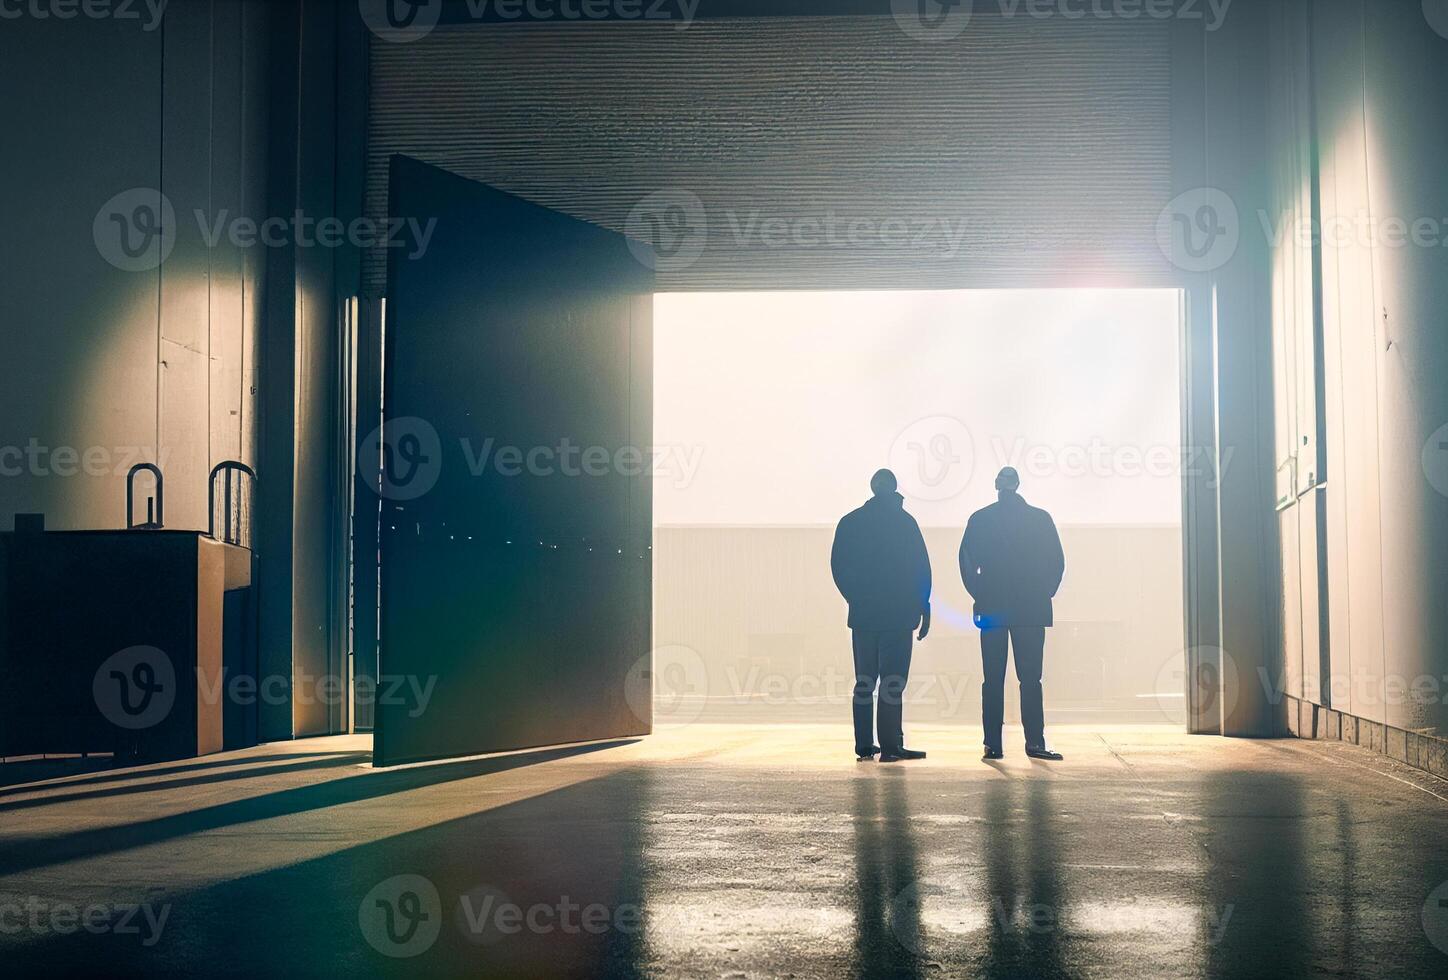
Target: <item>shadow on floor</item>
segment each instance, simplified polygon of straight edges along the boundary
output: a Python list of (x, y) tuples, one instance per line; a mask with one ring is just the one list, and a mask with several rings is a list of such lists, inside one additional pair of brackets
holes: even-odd
[[(304, 761), (310, 759), (358, 755), (355, 751), (305, 752), (262, 755), (233, 755), (222, 758), (211, 758), (179, 764), (168, 764), (155, 768), (116, 765), (109, 759), (28, 760), (23, 762), (0, 763), (0, 798), (54, 789), (63, 789), (140, 779), (150, 776), (168, 776), (188, 772), (237, 767), (284, 760)], [(34, 784), (54, 779), (62, 779), (84, 773), (101, 773), (87, 778), (72, 778), (54, 786), (38, 786)], [(61, 763), (56, 771), (47, 771), (42, 768), (25, 769), (33, 763)], [(70, 767), (69, 763), (90, 763)], [(364, 757), (370, 758), (370, 752), (363, 752)], [(12, 771), (6, 771), (12, 766), (18, 767)]]
[(40, 868), (68, 861), (130, 849), (204, 831), (380, 797), (435, 784), (472, 778), (634, 743), (636, 738), (531, 751), (507, 755), (398, 769), (374, 770), (145, 821), (28, 839), (25, 847), (0, 852), (0, 876)]
[(909, 802), (908, 773), (897, 768), (881, 775), (887, 778), (855, 780), (852, 787), (855, 882), (854, 932), (852, 947), (853, 976), (915, 978), (923, 975), (916, 941), (921, 934), (917, 849)]
[[(160, 791), (174, 791), (178, 789), (273, 776), (283, 774), (362, 765), (371, 759), (370, 751), (301, 759), (291, 764), (269, 766), (239, 767), (169, 780), (171, 770), (135, 775), (127, 785), (85, 790), (73, 793), (56, 793), (8, 802), (0, 802), (0, 813), (78, 801), (111, 798)], [(54, 789), (67, 789), (73, 784), (65, 784)], [(299, 759), (295, 755), (280, 758)]]
[[(702, 769), (681, 764), (628, 767), (541, 795), (209, 888), (153, 898), (162, 929), (129, 934), (0, 935), (5, 961), (17, 974), (83, 972), (103, 962), (112, 974), (176, 974), (590, 977), (759, 975), (825, 977), (1305, 976), (1339, 969), (1347, 975), (1424, 976), (1441, 974), (1442, 955), (1427, 942), (1420, 920), (1424, 896), (1448, 875), (1437, 810), (1391, 810), (1369, 792), (1332, 800), (1298, 775), (1280, 772), (1190, 772), (1164, 781), (1015, 778), (966, 782), (931, 770), (870, 767), (828, 778), (753, 769)], [(367, 833), (339, 812), (335, 833)], [(382, 780), (448, 767), (376, 774)], [(255, 847), (286, 844), (240, 837)]]
[(2, 949), (7, 965), (22, 972), (84, 972), (103, 962), (112, 975), (204, 973), (241, 975), (362, 976), (638, 977), (645, 974), (649, 880), (654, 872), (645, 857), (645, 833), (652, 804), (650, 770), (636, 769), (599, 777), (508, 805), (195, 892), (156, 898), (151, 920), (137, 915), (137, 932), (50, 936)]
[(112, 768), (116, 763), (109, 757), (84, 757), (20, 759), (0, 763), (0, 788), (21, 783), (34, 782), (74, 775), (102, 771)]

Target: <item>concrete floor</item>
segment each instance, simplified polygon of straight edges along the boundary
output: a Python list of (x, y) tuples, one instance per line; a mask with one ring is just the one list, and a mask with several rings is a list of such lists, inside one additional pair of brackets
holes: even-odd
[(911, 726), (911, 743), (932, 753), (925, 763), (855, 764), (847, 726), (687, 726), (635, 740), (372, 771), (367, 737), (311, 739), (143, 769), (99, 772), (0, 788), (0, 958), (9, 973), (369, 975), (791, 977), (945, 977), (1448, 976), (1448, 940), (1448, 791), (1443, 783), (1347, 744), (1192, 738), (1161, 727), (1057, 727), (1051, 734), (1066, 763), (1031, 763), (1016, 751), (996, 766), (978, 761), (979, 729)]

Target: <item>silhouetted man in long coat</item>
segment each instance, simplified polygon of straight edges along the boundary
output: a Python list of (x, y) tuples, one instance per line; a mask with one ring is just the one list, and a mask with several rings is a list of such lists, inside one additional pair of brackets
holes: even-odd
[(1059, 760), (1061, 756), (1045, 747), (1042, 678), (1045, 629), (1053, 625), (1053, 600), (1064, 575), (1064, 557), (1056, 526), (1047, 511), (1029, 505), (1018, 493), (1020, 480), (1015, 468), (1001, 469), (995, 484), (999, 500), (971, 515), (960, 547), (959, 562), (964, 585), (974, 600), (974, 622), (980, 628), (984, 678), (982, 690), (985, 757), (994, 760), (1002, 756), (1003, 690), (1009, 644), (1013, 651), (1028, 757)]
[[(925, 543), (917, 522), (904, 509), (893, 472), (880, 469), (871, 480), (872, 498), (839, 521), (830, 558), (834, 581), (848, 604), (856, 679), (853, 694), (853, 716), (857, 760), (871, 759), (878, 753), (882, 762), (924, 758), (926, 753), (904, 748), (901, 705), (910, 667), (913, 631), (919, 626), (918, 638), (924, 641), (930, 626), (931, 571)], [(871, 728), (878, 727), (879, 747), (875, 746)], [(879, 687), (877, 712), (874, 702), (877, 682)], [(872, 727), (872, 713), (878, 714)]]

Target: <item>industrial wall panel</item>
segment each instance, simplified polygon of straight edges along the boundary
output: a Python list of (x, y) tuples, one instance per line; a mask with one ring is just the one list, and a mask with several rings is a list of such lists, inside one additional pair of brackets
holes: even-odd
[[(158, 317), (158, 269), (127, 268), (106, 259), (122, 257), (98, 248), (97, 237), (116, 233), (116, 225), (97, 215), (115, 195), (141, 187), (152, 191), (116, 212), (116, 219), (159, 201), (162, 39), (159, 31), (144, 32), (139, 22), (116, 19), (7, 19), (0, 31), (0, 88), (11, 95), (0, 104), (0, 126), (5, 134), (0, 201), (9, 231), (0, 238), (0, 265), (6, 272), (0, 295), (0, 326), (4, 342), (0, 411), (0, 525), (8, 530), (16, 512), (44, 512), (51, 529), (123, 527), (126, 471), (133, 462), (154, 457), (157, 443)], [(75, 468), (53, 453), (64, 447), (93, 462)]]
[(1282, 676), (1285, 693), (1302, 697), (1304, 663), (1309, 653), (1304, 647), (1303, 614), (1303, 588), (1299, 538), (1299, 505), (1294, 505), (1278, 513), (1282, 581), (1281, 585), (1283, 665)]
[[(239, 43), (242, 53), (242, 85), (236, 99), (241, 113), (241, 213), (254, 215), (262, 212), (267, 202), (268, 182), (267, 178), (269, 86), (268, 8), (266, 4), (251, 2), (242, 5), (242, 32)], [(266, 256), (263, 249), (248, 248), (243, 251), (242, 318), (241, 416), (239, 421), (240, 459), (257, 469), (259, 460), (259, 426), (258, 422), (259, 366), (262, 350)]]
[(1324, 703), (1322, 692), (1324, 684), (1331, 680), (1322, 676), (1322, 651), (1329, 638), (1322, 635), (1321, 618), (1325, 598), (1320, 575), (1318, 526), (1319, 518), (1319, 499), (1317, 490), (1302, 496), (1297, 506), (1291, 509), (1297, 520), (1296, 538), (1301, 601), (1300, 616), (1301, 646), (1301, 682), (1295, 691), (1289, 687), (1286, 691), (1300, 697), (1305, 696), (1318, 703)]
[[(291, 574), (293, 592), (292, 649), (294, 690), (293, 723), (297, 736), (338, 732), (345, 709), (338, 698), (327, 691), (343, 677), (342, 575), (336, 538), (347, 524), (339, 512), (336, 472), (340, 317), (335, 273), (338, 249), (323, 244), (320, 237), (297, 230), (289, 252), (295, 265), (294, 406), (295, 410)], [(301, 6), (297, 141), (296, 206), (304, 216), (319, 218), (335, 213), (337, 168), (336, 124), (337, 92), (336, 11), (330, 4), (308, 3)]]
[(242, 459), (241, 425), (245, 334), (244, 284), (246, 248), (238, 245), (231, 235), (214, 235), (216, 229), (245, 212), (242, 114), (244, 110), (244, 47), (246, 39), (242, 28), (245, 5), (230, 0), (213, 4), (210, 38), (212, 83), (210, 112), (211, 120), (210, 226), (212, 230), (210, 290), (210, 465), (225, 459)]
[[(1448, 729), (1443, 684), (1447, 675), (1448, 561), (1448, 481), (1440, 477), (1448, 441), (1438, 434), (1448, 411), (1448, 331), (1442, 330), (1442, 311), (1448, 301), (1448, 250), (1443, 249), (1442, 215), (1448, 212), (1448, 196), (1441, 179), (1441, 161), (1448, 152), (1448, 122), (1415, 106), (1416, 93), (1448, 88), (1447, 40), (1430, 28), (1417, 4), (1316, 0), (1284, 4), (1277, 8), (1311, 25), (1312, 71), (1307, 78), (1316, 140), (1308, 159), (1318, 163), (1315, 223), (1295, 222), (1299, 243), (1276, 239), (1277, 270), (1290, 266), (1307, 230), (1321, 262), (1322, 422), (1327, 488), (1320, 500), (1321, 535), (1310, 537), (1304, 520), (1297, 547), (1304, 576), (1320, 559), (1325, 611), (1327, 679), (1333, 707), (1390, 730), (1433, 734)], [(1304, 87), (1302, 68), (1292, 49), (1277, 46), (1272, 70), (1278, 86)], [(1310, 448), (1302, 438), (1312, 406), (1301, 394), (1299, 372), (1292, 431), (1301, 471)], [(1302, 157), (1295, 126), (1275, 127), (1275, 159)], [(1301, 304), (1278, 303), (1274, 331), (1302, 333)], [(1301, 210), (1300, 196), (1288, 181), (1278, 187), (1283, 216)], [(1279, 364), (1278, 396), (1292, 393)], [(1320, 541), (1327, 554), (1313, 555), (1313, 541)], [(1322, 701), (1307, 685), (1306, 697)]]
[[(258, 292), (258, 266), (224, 235), (211, 240), (219, 219), (237, 217), (244, 145), (238, 110), (248, 95), (240, 66), (244, 46), (261, 56), (265, 44), (251, 16), (264, 4), (200, 1), (169, 9), (159, 23), (119, 18), (36, 19), (7, 22), (0, 59), (8, 89), (31, 94), (8, 102), (3, 112), (14, 152), (6, 157), (7, 211), (29, 235), (12, 237), (3, 258), (9, 275), (0, 310), (7, 327), (27, 332), (27, 341), (8, 347), (0, 445), (71, 447), (94, 458), (65, 479), (52, 479), (52, 468), (0, 479), (0, 521), (17, 511), (44, 511), (52, 528), (104, 528), (124, 525), (124, 475), (133, 461), (158, 461), (166, 475), (166, 522), (171, 528), (205, 528), (205, 481), (211, 463), (241, 451), (242, 413), (251, 411), (255, 394), (240, 374), (244, 325), (243, 278)], [(104, 238), (118, 220), (136, 219), (136, 194), (170, 207), (157, 212), (172, 219), (153, 258), (129, 266)], [(253, 119), (253, 144), (265, 122)]]
[[(1370, 720), (1382, 721), (1383, 618), (1379, 513), (1377, 351), (1371, 250), (1363, 243), (1352, 239), (1323, 250), (1323, 311), (1325, 415), (1327, 443), (1327, 557), (1331, 620), (1333, 707)], [(1321, 216), (1324, 227), (1343, 221), (1354, 221), (1369, 213), (1363, 118), (1361, 9), (1357, 0), (1317, 5), (1313, 14)]]
[(1448, 115), (1423, 111), (1422, 94), (1448, 92), (1448, 40), (1429, 26), (1422, 3), (1366, 3), (1363, 85), (1368, 191), (1373, 217), (1372, 269), (1378, 331), (1379, 461), (1382, 490), (1381, 528), (1383, 553), (1385, 724), (1398, 729), (1436, 734), (1448, 733), (1448, 600), (1448, 437), (1448, 333), (1443, 312), (1448, 309), (1448, 184), (1444, 179), (1443, 161), (1448, 158)]
[(211, 198), (213, 77), (212, 72), (212, 2), (204, 0), (171, 8), (163, 22), (164, 44), (160, 188), (175, 211), (175, 245), (161, 267), (160, 327), (160, 443), (166, 479), (166, 525), (173, 528), (198, 530), (206, 527), (205, 487), (211, 463), (209, 430), (212, 250), (205, 237), (214, 212)]
[[(1280, 605), (1276, 586), (1282, 557), (1275, 537), (1279, 526), (1272, 511), (1272, 474), (1276, 463), (1272, 431), (1273, 379), (1271, 257), (1264, 237), (1244, 231), (1233, 254), (1212, 274), (1215, 381), (1217, 385), (1217, 446), (1233, 451), (1231, 466), (1223, 465), (1218, 493), (1222, 650), (1236, 660), (1237, 672), (1223, 671), (1223, 734), (1260, 737), (1272, 732), (1281, 703), (1273, 704), (1259, 683), (1258, 668), (1276, 668)], [(1206, 182), (1234, 199), (1237, 212), (1250, 221), (1270, 205), (1270, 182), (1261, 154), (1273, 130), (1264, 94), (1269, 89), (1266, 4), (1240, 8), (1214, 32), (1207, 32), (1206, 84), (1208, 168)]]

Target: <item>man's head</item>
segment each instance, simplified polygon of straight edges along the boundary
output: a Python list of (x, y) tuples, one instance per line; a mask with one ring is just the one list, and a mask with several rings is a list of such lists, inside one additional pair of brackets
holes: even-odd
[(1007, 466), (1000, 470), (995, 480), (995, 490), (1014, 492), (1019, 489), (1020, 481), (1019, 475), (1015, 468)]
[(897, 479), (890, 469), (881, 469), (872, 476), (870, 483), (872, 493), (876, 496), (884, 496), (895, 492), (897, 488)]

